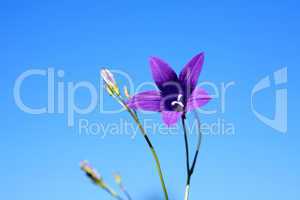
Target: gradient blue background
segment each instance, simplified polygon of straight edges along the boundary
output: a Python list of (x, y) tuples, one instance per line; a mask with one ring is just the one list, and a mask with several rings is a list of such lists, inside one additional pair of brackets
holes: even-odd
[[(23, 112), (16, 106), (13, 97), (14, 80), (24, 71), (31, 68), (45, 69), (52, 67), (65, 70), (64, 82), (88, 80), (97, 86), (99, 82), (98, 74), (100, 66), (111, 66), (130, 73), (136, 84), (151, 80), (148, 65), (148, 57), (153, 54), (164, 58), (178, 71), (195, 54), (201, 51), (206, 51), (206, 60), (201, 79), (217, 82), (235, 81), (236, 85), (229, 90), (226, 105), (226, 112), (207, 117), (202, 115), (204, 121), (221, 117), (235, 124), (235, 136), (205, 136), (199, 162), (193, 179), (190, 199), (229, 199), (233, 200), (248, 199), (280, 200), (284, 199), (295, 200), (300, 198), (300, 190), (299, 129), (297, 125), (299, 109), (299, 53), (300, 18), (298, 1), (177, 1), (42, 1), (6, 1), (0, 0), (0, 64), (2, 73), (0, 82), (1, 100), (1, 131), (0, 135), (1, 181), (0, 193), (1, 199), (22, 200), (44, 200), (63, 199), (82, 200), (111, 199), (107, 194), (91, 184), (79, 169), (79, 160), (87, 159), (98, 169), (108, 182), (112, 183), (111, 173), (116, 170), (121, 172), (128, 189), (134, 198), (156, 200), (162, 192), (152, 159), (143, 139), (139, 135), (134, 141), (125, 136), (112, 136), (102, 139), (98, 137), (79, 136), (76, 127), (68, 129), (66, 114), (31, 115)], [(283, 66), (288, 67), (288, 93), (289, 99), (288, 134), (281, 134), (257, 120), (250, 108), (250, 92), (255, 83)], [(171, 199), (183, 199), (185, 173), (183, 139), (181, 134), (174, 136), (151, 135), (161, 159)], [(30, 105), (42, 106), (46, 104), (47, 91), (45, 78), (36, 78), (24, 83), (22, 98)], [(274, 88), (271, 88), (256, 100), (256, 108), (272, 117), (274, 104)], [(95, 122), (110, 123), (126, 117), (126, 113), (111, 115), (101, 114), (96, 110), (87, 116), (76, 116), (76, 120), (83, 117)], [(83, 91), (76, 98), (78, 104), (84, 106), (89, 100), (89, 94)], [(113, 107), (119, 106), (106, 95), (107, 105)], [(153, 114), (146, 117), (159, 121), (159, 114)], [(217, 106), (219, 101), (211, 101), (211, 106)]]

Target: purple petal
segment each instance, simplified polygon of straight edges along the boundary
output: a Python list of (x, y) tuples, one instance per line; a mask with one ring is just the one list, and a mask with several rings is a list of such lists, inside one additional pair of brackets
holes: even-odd
[(132, 109), (139, 109), (147, 111), (161, 112), (161, 105), (160, 107), (161, 101), (161, 96), (159, 91), (144, 91), (146, 92), (142, 92), (135, 95), (128, 100), (127, 105)]
[(176, 74), (170, 66), (165, 62), (159, 58), (155, 57), (151, 57), (149, 62), (150, 62), (151, 71), (152, 73), (153, 79), (158, 87), (159, 89), (163, 90), (164, 87), (163, 87), (165, 83), (172, 82), (178, 82), (178, 78)]
[(162, 114), (162, 118), (164, 123), (168, 126), (170, 126), (176, 124), (178, 120), (182, 114), (181, 112), (173, 111), (163, 111)]
[(187, 102), (187, 111), (191, 111), (198, 108), (203, 106), (211, 100), (211, 98), (208, 94), (203, 88), (198, 87), (196, 88), (195, 88), (192, 94), (189, 98)]
[(179, 79), (183, 86), (188, 97), (192, 91), (193, 91), (196, 86), (204, 61), (204, 52), (202, 52), (194, 57), (189, 61), (181, 72), (179, 76)]

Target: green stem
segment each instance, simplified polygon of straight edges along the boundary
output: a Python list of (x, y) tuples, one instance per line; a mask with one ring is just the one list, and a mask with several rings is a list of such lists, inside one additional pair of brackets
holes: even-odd
[(123, 198), (119, 196), (116, 192), (107, 185), (102, 183), (97, 183), (100, 187), (109, 193), (110, 195), (118, 200), (125, 200)]
[(192, 166), (190, 172), (191, 170), (191, 174), (193, 174), (195, 167), (198, 156), (200, 149), (202, 141), (201, 123), (199, 117), (196, 110), (195, 112), (194, 110), (194, 114), (197, 122), (198, 134), (198, 140), (196, 150), (193, 161)]
[(151, 151), (152, 155), (154, 158), (156, 165), (156, 166), (159, 176), (161, 184), (161, 185), (163, 189), (165, 200), (168, 200), (168, 194), (166, 186), (164, 181), (163, 174), (158, 156), (147, 134), (145, 130), (139, 120), (135, 112), (129, 108), (125, 102), (119, 97), (120, 98), (117, 98), (120, 104), (125, 107), (132, 117), (137, 124), (149, 147)]
[(155, 148), (151, 148), (152, 153), (154, 158), (156, 162), (156, 166), (159, 174), (160, 180), (164, 193), (165, 199), (168, 200), (168, 195), (166, 187), (164, 182), (163, 175), (159, 160), (157, 155), (154, 149)]

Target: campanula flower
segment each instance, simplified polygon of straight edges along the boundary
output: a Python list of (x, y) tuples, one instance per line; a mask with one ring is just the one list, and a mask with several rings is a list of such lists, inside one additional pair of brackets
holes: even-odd
[(153, 78), (159, 90), (152, 90), (139, 93), (131, 97), (126, 104), (132, 109), (137, 109), (148, 111), (160, 112), (164, 123), (169, 126), (175, 124), (181, 116), (188, 112), (198, 108), (206, 104), (211, 98), (204, 89), (196, 86), (204, 61), (204, 53), (200, 53), (192, 58), (184, 67), (178, 76), (170, 66), (163, 60), (157, 57), (150, 57), (150, 66)]

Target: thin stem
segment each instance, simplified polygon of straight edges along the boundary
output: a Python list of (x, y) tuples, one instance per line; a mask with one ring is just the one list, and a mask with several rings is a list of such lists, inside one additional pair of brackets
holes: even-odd
[(190, 185), (186, 185), (185, 193), (184, 200), (188, 200), (189, 196), (189, 193)]
[(164, 193), (165, 199), (167, 200), (169, 199), (168, 196), (167, 190), (164, 182), (163, 175), (159, 159), (158, 158), (157, 154), (154, 149), (155, 148), (151, 148), (152, 154), (155, 159), (156, 163), (156, 166), (159, 174), (160, 180)]
[(186, 158), (186, 164), (187, 172), (187, 176), (189, 176), (190, 167), (189, 160), (189, 149), (188, 140), (187, 131), (185, 123), (185, 117), (186, 119), (185, 115), (182, 115), (182, 122), (184, 133), (185, 148)]
[(182, 115), (182, 124), (184, 132), (185, 149), (186, 157), (187, 174), (186, 185), (185, 193), (184, 198), (184, 200), (188, 200), (189, 195), (190, 181), (191, 176), (190, 172), (189, 159), (189, 148), (187, 135), (187, 131), (185, 121), (186, 118), (185, 115)]
[(198, 140), (196, 148), (196, 150), (193, 161), (192, 166), (190, 172), (192, 174), (193, 174), (195, 167), (198, 156), (200, 149), (202, 141), (202, 139), (201, 124), (200, 119), (198, 115), (197, 111), (194, 111), (194, 115), (197, 122), (198, 136)]
[(128, 191), (127, 191), (122, 183), (120, 183), (119, 186), (122, 192), (124, 193), (128, 200), (132, 200), (131, 196)]
[(158, 158), (157, 154), (146, 132), (139, 120), (135, 112), (136, 111), (131, 110), (123, 100), (119, 97), (117, 99), (120, 104), (125, 107), (132, 117), (137, 124), (149, 147), (151, 151), (152, 155), (154, 158), (156, 165), (157, 170), (159, 175), (160, 180), (163, 190), (165, 198), (165, 200), (168, 200), (168, 194), (166, 186), (164, 181), (163, 174), (161, 167), (160, 162)]
[(110, 194), (110, 195), (118, 200), (125, 200), (120, 196), (112, 189), (107, 185), (105, 183), (105, 185), (98, 183), (98, 185), (106, 191), (108, 191), (106, 192)]
[(199, 116), (198, 116), (196, 111), (194, 112), (197, 123), (198, 133), (198, 140), (196, 148), (196, 151), (193, 160), (191, 168), (189, 166), (189, 149), (188, 144), (187, 131), (185, 121), (186, 118), (184, 114), (182, 117), (182, 124), (184, 132), (185, 145), (186, 151), (187, 172), (187, 177), (185, 193), (184, 200), (188, 200), (189, 197), (190, 185), (191, 178), (195, 168), (197, 159), (199, 154), (201, 144), (202, 140), (201, 126)]

